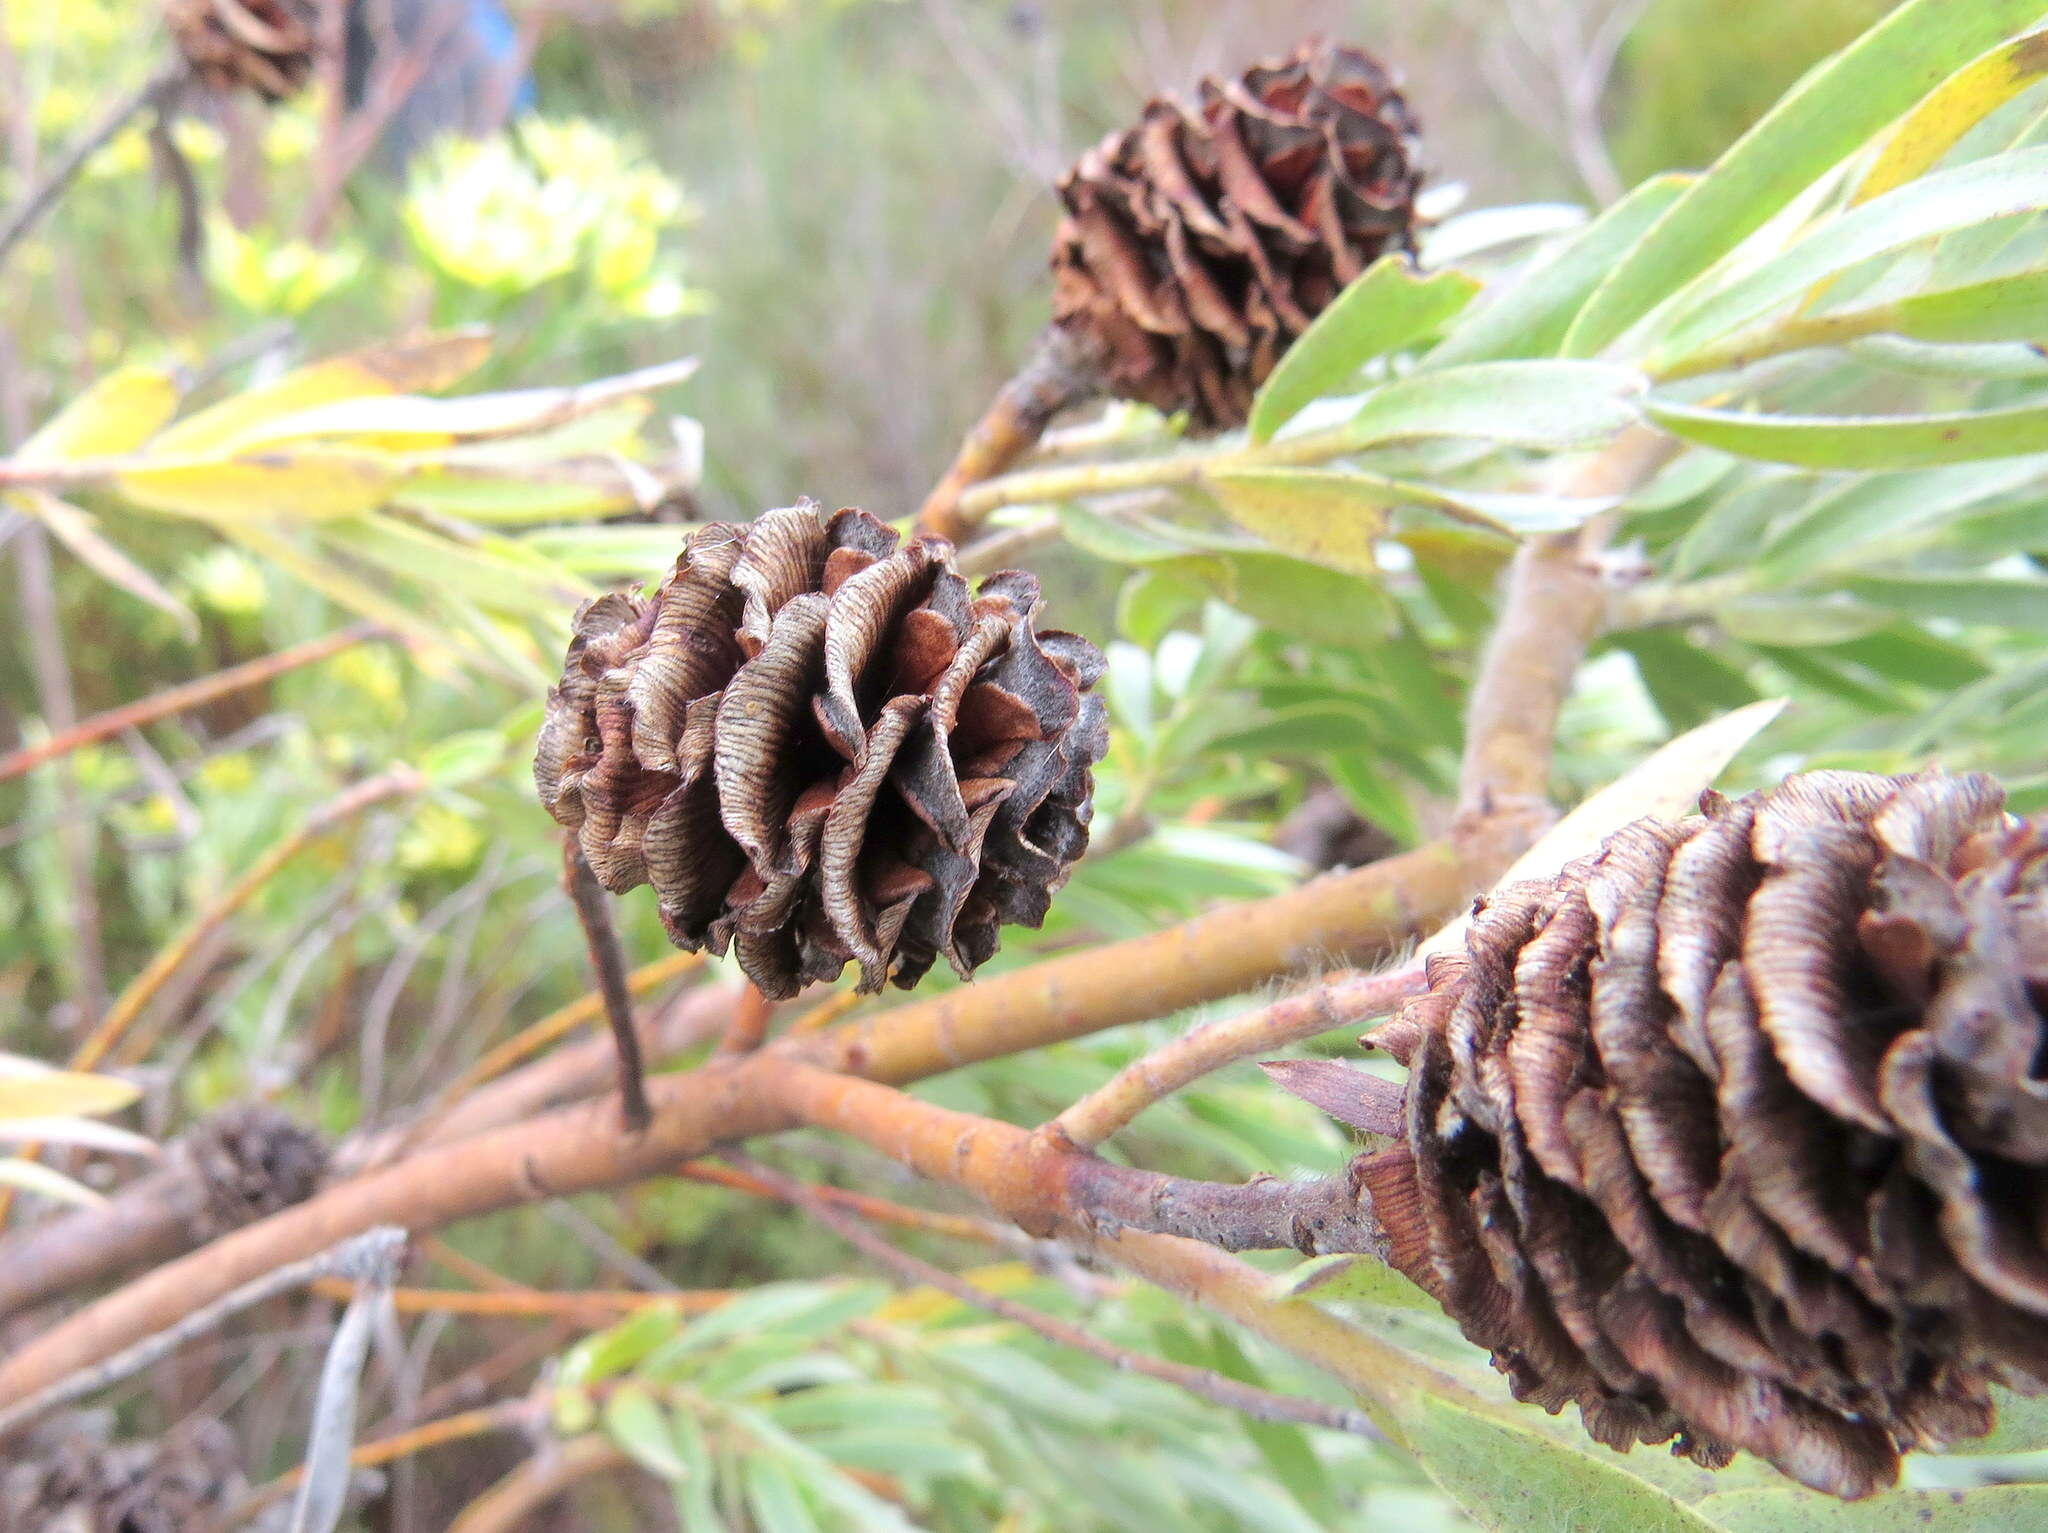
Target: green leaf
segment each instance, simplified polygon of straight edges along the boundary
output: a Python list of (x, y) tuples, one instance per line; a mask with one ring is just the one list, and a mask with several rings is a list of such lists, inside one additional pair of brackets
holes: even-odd
[(1481, 304), (1465, 312), (1443, 341), (1423, 358), (1422, 367), (1434, 368), (1507, 358), (1542, 358), (1556, 355), (1569, 327), (1588, 296), (1660, 215), (1697, 179), (1692, 175), (1666, 174), (1648, 179), (1606, 210), (1552, 257), (1496, 291), (1489, 287)]
[(890, 1474), (935, 1475), (971, 1475), (987, 1473), (987, 1461), (976, 1448), (942, 1431), (908, 1428), (883, 1418), (862, 1427), (817, 1432), (805, 1436), (806, 1444), (834, 1463)]
[(1344, 430), (1356, 448), (1391, 442), (1450, 437), (1468, 437), (1533, 448), (1555, 449), (1596, 445), (1632, 424), (1640, 415), (1634, 398), (1644, 385), (1641, 375), (1631, 368), (1593, 362), (1540, 360), (1484, 362), (1416, 373), (1378, 388)]
[(1366, 1256), (1340, 1254), (1309, 1259), (1280, 1274), (1273, 1280), (1272, 1297), (1315, 1301), (1360, 1300), (1397, 1308), (1433, 1311), (1439, 1308), (1434, 1299), (1383, 1261)]
[(1985, 1437), (1956, 1444), (1951, 1451), (1958, 1456), (2000, 1455), (2048, 1451), (2048, 1395), (2024, 1396), (2001, 1389), (1993, 1391), (1997, 1414), (1994, 1430)]
[(1893, 1491), (1861, 1502), (1847, 1503), (1799, 1489), (1740, 1490), (1710, 1496), (1698, 1503), (1697, 1510), (1731, 1533), (2018, 1533), (2048, 1527), (2048, 1485), (1992, 1485), (1965, 1491)]
[(690, 1323), (647, 1362), (650, 1373), (664, 1369), (677, 1359), (732, 1339), (772, 1334), (777, 1341), (798, 1341), (821, 1334), (877, 1306), (885, 1291), (875, 1284), (815, 1283), (790, 1282), (764, 1285), (739, 1296)]
[(418, 769), (429, 785), (438, 788), (454, 788), (466, 786), (489, 776), (506, 760), (508, 743), (500, 731), (487, 729), (458, 732), (443, 739), (427, 749), (419, 758)]
[(2048, 74), (2048, 33), (2036, 31), (2010, 40), (1982, 54), (1947, 78), (1900, 121), (1857, 186), (1851, 203), (1864, 203), (1922, 174), (1952, 148), (1976, 123)]
[(1333, 470), (1291, 469), (1246, 469), (1214, 473), (1204, 480), (1231, 519), (1283, 551), (1329, 567), (1377, 579), (1379, 571), (1374, 547), (1386, 524), (1390, 503), (1385, 488), (1368, 479)]
[(683, 1533), (729, 1533), (718, 1513), (713, 1498), (714, 1470), (703, 1427), (686, 1406), (672, 1413), (670, 1420), (676, 1452), (688, 1473), (674, 1488), (674, 1505)]
[(1422, 232), (1419, 262), (1433, 272), (1474, 256), (1503, 246), (1575, 230), (1587, 224), (1588, 211), (1577, 203), (1531, 203), (1484, 207), (1460, 213)]
[(1477, 280), (1457, 271), (1416, 272), (1404, 255), (1384, 255), (1344, 289), (1288, 349), (1257, 395), (1249, 419), (1249, 437), (1255, 444), (1269, 441), (1277, 430), (1309, 403), (1348, 384), (1368, 361), (1431, 334), (1459, 312), (1480, 289)]
[(1757, 559), (1758, 572), (1765, 580), (1780, 581), (1806, 577), (1814, 570), (1874, 563), (1885, 540), (1950, 520), (1961, 508), (2028, 484), (2048, 472), (2048, 461), (2002, 461), (1854, 479), (1817, 497), (1771, 530)]
[(1871, 634), (1887, 626), (1887, 614), (1877, 607), (1838, 591), (1817, 596), (1764, 594), (1731, 600), (1715, 609), (1714, 619), (1731, 637), (1752, 643), (1776, 646), (1833, 646)]
[(623, 1321), (580, 1341), (565, 1354), (557, 1376), (559, 1386), (572, 1391), (632, 1369), (653, 1351), (676, 1334), (678, 1319), (673, 1312), (656, 1306), (642, 1309)]
[(1755, 701), (1759, 695), (1742, 671), (1672, 629), (1650, 629), (1615, 636), (1611, 643), (1633, 657), (1639, 675), (1666, 724), (1676, 732), (1700, 725), (1716, 715)]
[(1591, 356), (1603, 349), (1686, 283), (1704, 272), (1789, 204), (1798, 193), (1851, 154), (1961, 65), (2039, 18), (2040, 0), (1908, 0), (1845, 49), (1812, 69), (1666, 212), (1598, 287), (1562, 346), (1566, 355)]
[(1752, 459), (1826, 469), (1906, 469), (2020, 456), (2048, 450), (2048, 403), (1981, 411), (1911, 416), (1853, 417), (1810, 417), (1749, 414), (1652, 399), (1645, 407), (1654, 421), (1676, 435)]
[(777, 1461), (760, 1454), (753, 1454), (743, 1460), (742, 1477), (746, 1501), (758, 1533), (817, 1533), (820, 1526), (788, 1469)]
[(691, 1470), (676, 1448), (668, 1416), (648, 1390), (628, 1382), (612, 1390), (603, 1407), (603, 1429), (612, 1440), (646, 1470), (666, 1480), (682, 1480)]
[(962, 1343), (932, 1353), (934, 1359), (951, 1372), (967, 1376), (982, 1388), (1016, 1410), (1070, 1430), (1101, 1429), (1116, 1419), (1116, 1409), (1109, 1400), (1076, 1384), (1038, 1360), (1014, 1348)]
[(2035, 269), (1961, 286), (1914, 295), (1884, 307), (1884, 329), (1914, 340), (1932, 343), (2034, 342), (2048, 333), (2048, 270)]
[(1635, 1533), (1715, 1533), (1715, 1525), (1665, 1491), (1628, 1472), (1619, 1456), (1597, 1457), (1547, 1435), (1525, 1429), (1429, 1395), (1410, 1396), (1399, 1414), (1403, 1436), (1427, 1473), (1481, 1525), (1498, 1533), (1558, 1533), (1562, 1513), (1574, 1527)]
[(1915, 618), (1946, 618), (1965, 623), (1991, 624), (2040, 632), (2048, 630), (2048, 579), (1986, 576), (1897, 576), (1859, 576), (1845, 583), (1852, 594), (1882, 608)]
[(1679, 313), (1647, 362), (1652, 371), (1666, 370), (1698, 348), (1718, 340), (1852, 266), (1933, 236), (2048, 207), (2048, 147), (2006, 153), (1925, 177), (1822, 224), (1778, 256)]

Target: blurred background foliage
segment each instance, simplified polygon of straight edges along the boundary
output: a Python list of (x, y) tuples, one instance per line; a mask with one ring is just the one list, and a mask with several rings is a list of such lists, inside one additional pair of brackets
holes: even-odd
[[(0, 744), (32, 743), (74, 719), (332, 631), (365, 609), (312, 576), (350, 567), (462, 643), (370, 638), (268, 684), (85, 747), (0, 789), (0, 1046), (59, 1058), (166, 942), (352, 780), (404, 761), (421, 786), (298, 848), (147, 1008), (112, 1062), (148, 1086), (142, 1126), (165, 1135), (221, 1102), (267, 1095), (338, 1135), (427, 1102), (487, 1049), (584, 988), (582, 944), (556, 885), (555, 836), (525, 777), (540, 685), (579, 583), (644, 578), (674, 555), (678, 522), (749, 515), (803, 494), (905, 516), (1044, 320), (1050, 178), (1146, 95), (1326, 31), (1396, 59), (1426, 130), (1432, 181), (1485, 207), (1605, 204), (1649, 172), (1705, 163), (1811, 63), (1888, 9), (1882, 0), (1413, 0), (1133, 0), (523, 0), (504, 12), (479, 0), (464, 13), (473, 69), (370, 131), (339, 72), (293, 102), (196, 101), (160, 134), (140, 117), (91, 158), (77, 187), (0, 271), (0, 435), (9, 447), (115, 367), (165, 368), (197, 408), (385, 336), (486, 325), (496, 339), (465, 391), (573, 384), (695, 355), (701, 370), (600, 440), (656, 486), (576, 519), (508, 497), (419, 502), (401, 525), (463, 550), (469, 607), (428, 613), (401, 592), (407, 559), (297, 529), (272, 544), (90, 491), (78, 498), (169, 605), (111, 585), (0, 502)], [(673, 1183), (475, 1222), (448, 1237), (455, 1253), (533, 1287), (777, 1284), (751, 1335), (652, 1328), (573, 1375), (632, 1376), (711, 1439), (665, 1425), (657, 1449), (616, 1389), (591, 1400), (632, 1455), (702, 1452), (728, 1463), (714, 1515), (779, 1533), (817, 1511), (820, 1462), (892, 1475), (932, 1528), (1465, 1527), (1411, 1465), (1359, 1441), (1247, 1423), (960, 1311), (811, 1279), (859, 1265), (801, 1216), (715, 1188)], [(1098, 799), (1106, 854), (1083, 865), (1039, 939), (1014, 934), (1000, 962), (1160, 923), (1416, 842), (1443, 826), (1456, 773), (1459, 703), (1509, 537), (1417, 516), (1396, 524), (1376, 582), (1074, 506), (1038, 554), (1060, 621), (1104, 640), (1117, 736)], [(1663, 577), (1645, 599), (1716, 621), (1636, 628), (1605, 640), (1569, 704), (1560, 772), (1567, 794), (1603, 782), (1674, 731), (1762, 695), (1797, 703), (1743, 769), (1751, 778), (1801, 762), (1901, 768), (1931, 753), (2008, 772), (2023, 806), (2048, 800), (2041, 659), (2028, 622), (1951, 623), (1899, 582), (1927, 574), (1932, 524), (1858, 520), (1837, 476), (1693, 452), (1630, 503), (1623, 541)], [(8, 0), (0, 13), (0, 208), (160, 56), (150, 0)], [(1243, 1070), (1223, 1073), (1147, 1115), (1125, 1152), (1197, 1177), (1332, 1167), (1346, 1147), (1326, 1121)], [(1053, 1309), (1080, 1304), (1112, 1338), (1301, 1393), (1329, 1388), (1165, 1300), (1011, 1262), (1000, 1281)], [(1184, 1016), (988, 1067), (923, 1089), (946, 1105), (1035, 1122), (1189, 1020)], [(249, 1438), (259, 1474), (286, 1468), (312, 1357), (163, 1379), (132, 1407), (143, 1427), (200, 1406), (270, 1424)], [(2047, 543), (2033, 483), (1978, 472), (1920, 486), (1955, 511), (1972, 571)], [(399, 1471), (372, 1527), (436, 1528), (520, 1456), (496, 1442), (425, 1474)], [(531, 1321), (425, 1329), (383, 1408), (398, 1421), (423, 1377), (489, 1366), (531, 1341)], [(846, 1145), (793, 1139), (774, 1159), (811, 1178), (888, 1189), (897, 1169)], [(535, 1526), (622, 1527), (671, 1512), (614, 1486)], [(1162, 445), (1157, 419), (1114, 410), (1090, 440), (1137, 453)], [(1889, 528), (1855, 595), (1823, 553)], [(650, 903), (620, 904), (635, 961), (666, 952)], [(1845, 402), (1838, 377), (1786, 380), (1823, 409)], [(1526, 238), (1468, 263), (1484, 276), (1525, 260)], [(954, 1266), (974, 1255), (936, 1236), (908, 1244)], [(1457, 472), (1450, 448), (1414, 453), (1415, 472)], [(572, 586), (518, 597), (517, 568)], [(2019, 108), (1992, 126), (2021, 142), (2034, 126)], [(865, 1502), (833, 1519), (894, 1526)], [(524, 1366), (571, 1343), (561, 1326)]]

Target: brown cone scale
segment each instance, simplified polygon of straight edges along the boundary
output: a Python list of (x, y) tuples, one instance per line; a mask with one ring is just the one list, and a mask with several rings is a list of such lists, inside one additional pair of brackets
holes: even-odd
[(166, 0), (165, 17), (175, 42), (196, 75), (211, 89), (224, 92), (246, 89), (269, 101), (281, 101), (303, 88), (312, 74), (318, 39), (319, 9), (314, 0)]
[(1243, 424), (1255, 393), (1287, 347), (1349, 282), (1386, 251), (1412, 251), (1418, 170), (1416, 122), (1385, 69), (1364, 51), (1315, 40), (1281, 61), (1202, 83), (1193, 104), (1155, 98), (1134, 127), (1103, 139), (1056, 186), (1065, 212), (1053, 242), (1054, 322), (1108, 393), (1188, 414), (1192, 430), (1209, 433)]
[(1462, 953), (1432, 959), (1429, 992), (1370, 1038), (1409, 1065), (1403, 1141), (1359, 1164), (1399, 1268), (1435, 1295), (1527, 1401), (1577, 1404), (1593, 1437), (1616, 1448), (1664, 1441), (1710, 1467), (1748, 1450), (1813, 1488), (1853, 1498), (1894, 1483), (1902, 1450), (1961, 1442), (1991, 1429), (1995, 1383), (2033, 1394), (2048, 1386), (2048, 817), (2013, 821), (1988, 778), (1811, 773), (1678, 824), (1638, 821), (1554, 879), (1505, 885), (1480, 905)]
[(942, 954), (964, 978), (996, 951), (1000, 924), (1040, 925), (1052, 895), (1088, 842), (1093, 767), (1107, 748), (1105, 707), (1092, 690), (1103, 658), (1084, 638), (1035, 626), (1042, 597), (1034, 576), (996, 573), (972, 593), (940, 538), (908, 542), (859, 509), (824, 518), (808, 500), (745, 525), (715, 524), (697, 531), (652, 600), (609, 594), (580, 611), (560, 685), (551, 693), (534, 770), (542, 802), (576, 837), (599, 881), (616, 893), (651, 882), (670, 938), (685, 950), (736, 951), (741, 968), (766, 996), (784, 997), (858, 962), (862, 991), (913, 986)]

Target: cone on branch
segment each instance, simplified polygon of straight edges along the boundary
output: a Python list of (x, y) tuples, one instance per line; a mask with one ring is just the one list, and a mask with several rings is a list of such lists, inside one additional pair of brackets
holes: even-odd
[(258, 1102), (233, 1104), (198, 1122), (183, 1138), (178, 1151), (191, 1165), (199, 1194), (198, 1222), (210, 1239), (307, 1200), (317, 1189), (327, 1168), (327, 1147), (319, 1136), (276, 1107)]
[(195, 74), (211, 89), (224, 93), (245, 89), (270, 102), (284, 100), (304, 87), (313, 71), (318, 42), (319, 8), (315, 0), (166, 0), (165, 17), (174, 41)]
[(826, 518), (807, 500), (744, 525), (714, 524), (695, 533), (653, 599), (608, 594), (579, 612), (561, 683), (551, 692), (534, 770), (542, 803), (573, 834), (596, 876), (613, 893), (651, 882), (670, 938), (684, 949), (735, 950), (742, 969), (767, 997), (782, 998), (858, 962), (861, 991), (913, 985), (942, 954), (964, 979), (996, 951), (1000, 924), (1038, 925), (1089, 835), (1093, 768), (1108, 746), (1099, 652), (1082, 637), (1036, 627), (1042, 597), (1031, 574), (996, 573), (972, 593), (942, 539), (908, 542), (859, 509)]
[(1894, 1482), (1902, 1451), (1979, 1437), (1993, 1426), (1992, 1385), (2039, 1393), (2048, 1381), (2048, 817), (2013, 821), (1989, 778), (1809, 773), (1733, 803), (1709, 794), (1700, 819), (1635, 822), (1555, 878), (1504, 885), (1477, 910), (1462, 953), (1432, 960), (1429, 993), (1368, 1037), (1409, 1065), (1401, 1141), (1357, 1163), (1399, 1268), (1429, 1291), (1508, 1377), (1517, 1396), (1555, 1410), (1575, 1402), (1592, 1436), (1617, 1449), (1675, 1439), (1674, 1450), (1712, 1467), (1745, 1449), (1816, 1489), (1855, 1498)]
[(1385, 67), (1363, 50), (1317, 40), (1233, 78), (1205, 78), (1191, 103), (1156, 97), (1133, 125), (1089, 149), (1056, 185), (1064, 213), (1052, 244), (1053, 321), (1036, 354), (975, 429), (920, 515), (922, 530), (959, 536), (958, 499), (967, 486), (1000, 471), (1030, 448), (1059, 410), (1104, 394), (1186, 414), (1192, 431), (1210, 433), (1243, 425), (1257, 389), (1289, 346), (1344, 287), (1383, 254), (1413, 250), (1419, 143), (1416, 121)]
[(249, 1490), (234, 1437), (220, 1421), (207, 1417), (191, 1417), (156, 1439), (110, 1441), (110, 1412), (71, 1412), (39, 1425), (0, 1468), (0, 1533), (189, 1533), (227, 1515)]

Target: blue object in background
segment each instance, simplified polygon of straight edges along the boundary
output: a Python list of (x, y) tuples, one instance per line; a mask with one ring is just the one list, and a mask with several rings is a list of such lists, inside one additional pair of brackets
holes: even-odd
[(518, 34), (512, 19), (497, 0), (349, 0), (344, 90), (350, 109), (360, 109), (385, 71), (417, 50), (431, 50), (414, 84), (383, 129), (376, 153), (377, 162), (394, 171), (441, 134), (487, 132), (534, 105), (534, 82), (518, 63)]

